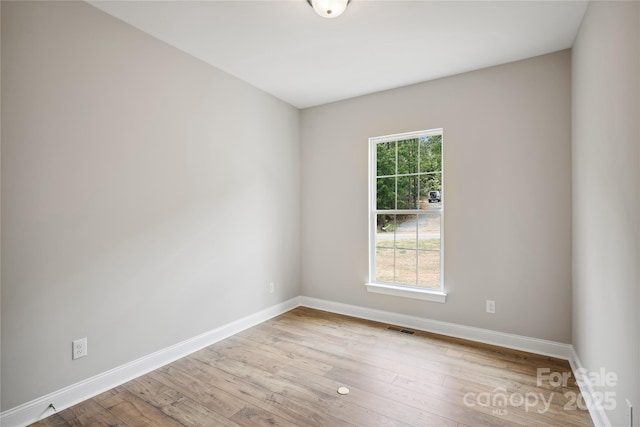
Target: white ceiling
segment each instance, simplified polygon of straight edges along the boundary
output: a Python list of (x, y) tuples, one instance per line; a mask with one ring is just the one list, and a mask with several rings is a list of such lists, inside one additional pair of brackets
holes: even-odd
[(90, 1), (94, 6), (150, 34), (299, 108), (304, 108), (531, 57), (571, 47), (587, 5), (586, 1), (448, 1), (353, 0), (341, 17), (323, 20), (304, 0), (211, 1)]

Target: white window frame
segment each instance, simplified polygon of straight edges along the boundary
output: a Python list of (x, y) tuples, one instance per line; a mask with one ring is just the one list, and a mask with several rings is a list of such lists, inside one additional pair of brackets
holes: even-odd
[(369, 292), (424, 300), (445, 303), (447, 294), (444, 290), (444, 200), (442, 200), (440, 208), (436, 210), (440, 215), (440, 289), (428, 289), (417, 286), (386, 283), (378, 283), (374, 282), (376, 263), (376, 244), (377, 214), (382, 213), (409, 214), (413, 215), (429, 213), (434, 210), (413, 210), (399, 209), (378, 211), (376, 207), (377, 192), (376, 188), (377, 176), (377, 144), (436, 135), (442, 135), (442, 168), (441, 172), (442, 180), (441, 194), (445, 194), (444, 187), (445, 183), (444, 164), (444, 134), (442, 128), (433, 129), (375, 137), (369, 138), (369, 219), (368, 223), (369, 229), (369, 278), (366, 287)]

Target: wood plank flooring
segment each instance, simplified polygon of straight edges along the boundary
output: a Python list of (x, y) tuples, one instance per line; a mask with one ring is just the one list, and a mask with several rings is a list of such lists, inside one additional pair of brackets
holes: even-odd
[[(593, 426), (587, 411), (572, 407), (572, 398), (580, 393), (572, 376), (566, 385), (554, 387), (546, 380), (538, 382), (537, 368), (545, 368), (560, 373), (571, 371), (567, 361), (418, 331), (412, 334), (388, 329), (388, 325), (300, 307), (291, 311), (38, 422), (33, 426), (297, 426), (437, 426), (456, 427), (479, 426)], [(339, 386), (347, 386), (351, 393), (343, 396), (336, 393)]]

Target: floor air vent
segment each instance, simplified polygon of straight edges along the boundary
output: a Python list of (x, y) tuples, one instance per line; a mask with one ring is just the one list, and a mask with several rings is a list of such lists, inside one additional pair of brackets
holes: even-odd
[(415, 334), (415, 331), (404, 328), (399, 327), (395, 326), (388, 326), (388, 330), (399, 332), (411, 335)]

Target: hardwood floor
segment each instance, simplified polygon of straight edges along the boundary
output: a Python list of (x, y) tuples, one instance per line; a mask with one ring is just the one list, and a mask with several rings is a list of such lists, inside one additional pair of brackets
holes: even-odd
[[(553, 358), (416, 331), (389, 330), (387, 325), (300, 307), (213, 345), (189, 356), (34, 424), (41, 427), (50, 426), (341, 426), (593, 426), (587, 411), (572, 407), (572, 399), (580, 394), (573, 377), (564, 385), (553, 387), (548, 380), (538, 381), (537, 368), (548, 368), (550, 373), (571, 372), (568, 362)], [(350, 388), (349, 395), (339, 395), (336, 391), (341, 385)]]

